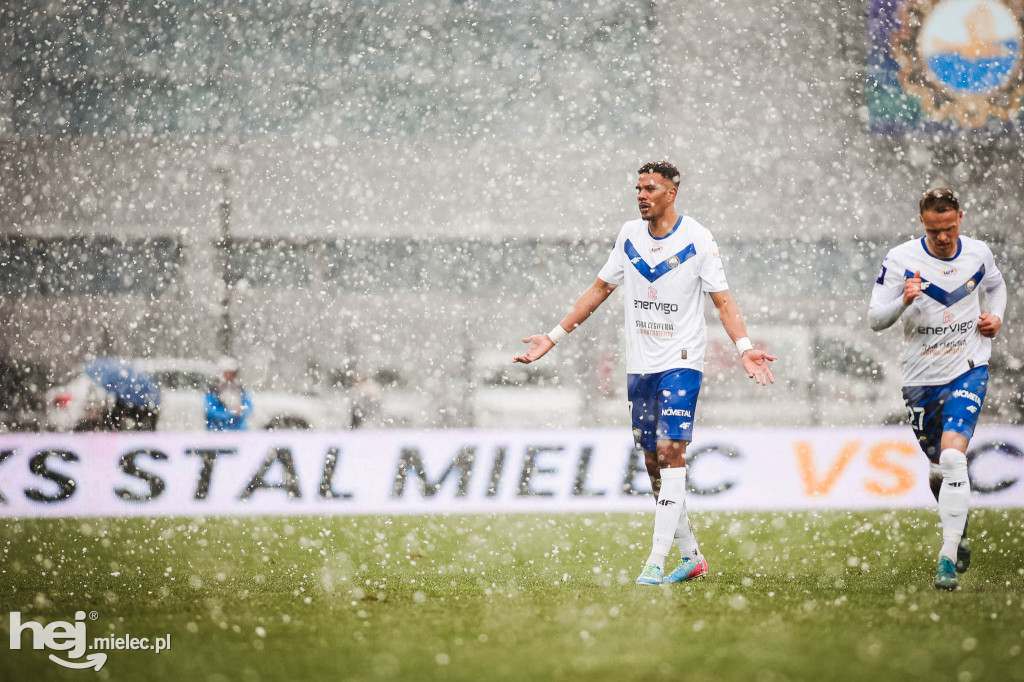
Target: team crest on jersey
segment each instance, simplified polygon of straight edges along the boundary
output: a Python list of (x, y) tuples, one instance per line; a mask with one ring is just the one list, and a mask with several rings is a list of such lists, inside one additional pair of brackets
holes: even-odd
[(674, 269), (679, 266), (680, 260), (677, 256), (673, 256), (666, 260), (666, 264), (670, 269)]
[(1018, 120), (1024, 95), (1024, 70), (1020, 67), (1024, 58), (1024, 0), (906, 0), (900, 12), (900, 28), (891, 37), (891, 54), (899, 65), (898, 79), (906, 93), (919, 97), (922, 109), (936, 122), (955, 121), (963, 128), (981, 128), (992, 118), (1003, 121)]
[(965, 290), (969, 293), (974, 291), (977, 285), (976, 281), (973, 279), (969, 279), (964, 286)]
[(657, 290), (653, 287), (649, 287), (648, 291), (648, 295), (651, 300), (657, 300), (657, 294), (658, 294)]
[(948, 267), (943, 269), (942, 269), (940, 273), (942, 277), (949, 277), (954, 276), (958, 272), (957, 268), (953, 267)]
[(955, 315), (948, 311), (943, 312), (942, 320), (944, 325), (951, 325), (955, 320)]

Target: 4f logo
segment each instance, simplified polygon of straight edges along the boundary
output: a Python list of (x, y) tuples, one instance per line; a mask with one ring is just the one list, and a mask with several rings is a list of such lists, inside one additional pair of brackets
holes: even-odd
[(667, 499), (662, 499), (657, 502), (657, 504), (661, 506), (665, 506), (674, 505), (675, 503), (674, 501)]

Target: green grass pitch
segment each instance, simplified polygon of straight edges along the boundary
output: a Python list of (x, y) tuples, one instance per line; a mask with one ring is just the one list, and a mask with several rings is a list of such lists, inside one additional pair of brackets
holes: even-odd
[[(156, 519), (18, 520), (0, 524), (0, 680), (169, 680), (195, 682), (295, 680), (752, 680), (760, 682), (791, 680), (1024, 680), (1024, 510), (976, 510), (971, 521), (974, 562), (955, 593), (937, 592), (932, 586), (939, 529), (934, 510), (889, 512), (695, 513), (691, 516), (711, 568), (708, 578), (683, 585), (642, 587), (632, 584), (648, 551), (652, 514)], [(88, 636), (172, 637), (170, 651), (112, 651), (100, 672), (64, 669), (49, 661), (44, 650), (8, 650), (10, 611), (44, 621), (73, 620), (77, 610), (94, 611), (98, 619), (87, 622)]]

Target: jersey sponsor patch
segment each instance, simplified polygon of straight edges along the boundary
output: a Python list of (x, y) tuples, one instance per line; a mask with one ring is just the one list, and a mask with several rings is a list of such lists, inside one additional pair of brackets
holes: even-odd
[(675, 303), (654, 301), (642, 301), (634, 299), (634, 308), (638, 309), (658, 311), (667, 315), (678, 311), (679, 305)]
[(690, 410), (670, 407), (666, 407), (661, 410), (661, 416), (666, 416), (683, 417), (692, 418), (692, 414)]
[(941, 326), (918, 325), (917, 329), (917, 333), (923, 335), (945, 335), (955, 333), (964, 334), (970, 331), (974, 326), (974, 320), (969, 320), (957, 323), (955, 319), (949, 323)]

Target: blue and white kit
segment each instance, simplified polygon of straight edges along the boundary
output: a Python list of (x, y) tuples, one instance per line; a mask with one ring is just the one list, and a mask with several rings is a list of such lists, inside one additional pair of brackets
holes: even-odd
[[(941, 258), (929, 253), (925, 238), (912, 240), (893, 248), (886, 256), (873, 290), (868, 319), (876, 331), (886, 328), (902, 317), (904, 333), (904, 345), (901, 358), (903, 392), (912, 425), (924, 452), (932, 461), (938, 461), (942, 431), (955, 431), (970, 439), (978, 420), (988, 384), (987, 366), (991, 353), (991, 339), (982, 336), (977, 328), (978, 319), (983, 310), (980, 292), (984, 292), (987, 311), (1002, 318), (1007, 300), (1006, 285), (988, 246), (979, 240), (961, 236), (956, 253), (952, 258)], [(922, 294), (907, 307), (902, 304), (905, 282), (919, 270), (922, 282)]]
[(681, 216), (669, 234), (661, 238), (651, 237), (647, 222), (641, 219), (628, 222), (622, 227), (608, 260), (597, 277), (607, 283), (623, 287), (627, 346), (628, 395), (631, 406), (634, 439), (643, 450), (654, 451), (659, 438), (690, 441), (697, 399), (702, 379), (707, 333), (704, 317), (704, 294), (727, 290), (728, 286), (718, 246), (709, 231), (692, 218)]

